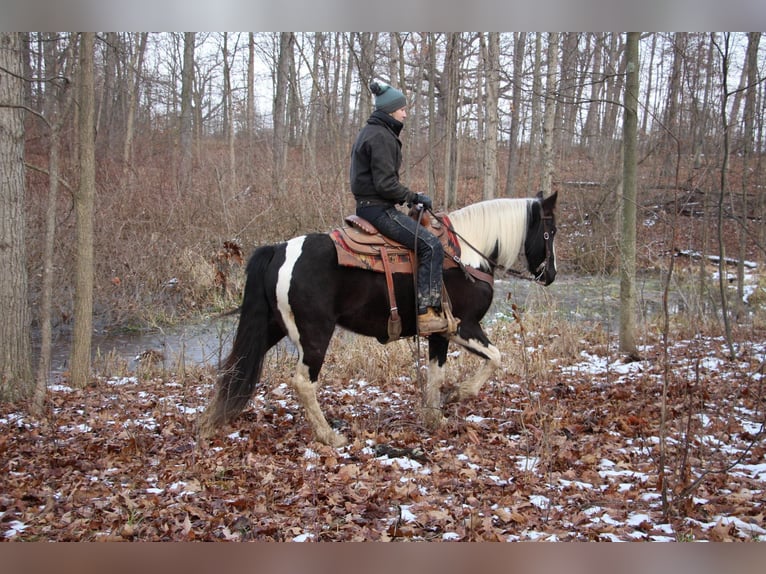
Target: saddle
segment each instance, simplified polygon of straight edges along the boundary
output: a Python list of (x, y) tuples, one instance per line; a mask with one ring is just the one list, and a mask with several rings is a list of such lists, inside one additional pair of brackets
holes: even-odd
[[(384, 273), (386, 278), (390, 311), (388, 327), (388, 342), (399, 338), (401, 331), (401, 322), (396, 301), (393, 283), (393, 273), (413, 274), (415, 269), (415, 261), (412, 250), (402, 244), (384, 236), (368, 221), (356, 215), (349, 215), (344, 220), (349, 225), (333, 230), (329, 234), (335, 245), (339, 265), (364, 269), (370, 271)], [(491, 275), (463, 265), (460, 259), (461, 249), (456, 235), (452, 229), (448, 216), (444, 214), (438, 214), (438, 218), (423, 218), (420, 223), (441, 241), (444, 253), (443, 269), (461, 267), (472, 280), (477, 279), (493, 284), (493, 279)], [(451, 318), (451, 308), (446, 290), (443, 286), (443, 305), (446, 314)]]
[[(333, 230), (330, 235), (335, 245), (339, 265), (365, 269), (370, 271), (386, 273), (388, 268), (391, 273), (413, 274), (414, 268), (413, 251), (402, 244), (384, 236), (368, 221), (356, 215), (348, 215), (344, 221), (350, 225)], [(429, 218), (428, 224), (423, 226), (441, 241), (444, 250), (445, 266), (456, 267), (455, 257), (459, 260), (460, 246), (454, 233), (449, 230), (449, 218), (445, 215), (439, 215), (444, 224), (434, 218)]]

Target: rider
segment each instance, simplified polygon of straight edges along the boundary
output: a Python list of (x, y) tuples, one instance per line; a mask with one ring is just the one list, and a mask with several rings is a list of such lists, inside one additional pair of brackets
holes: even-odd
[(375, 98), (375, 109), (358, 135), (351, 153), (350, 179), (351, 189), (357, 202), (356, 214), (372, 223), (380, 233), (416, 251), (418, 260), (417, 288), (418, 318), (418, 332), (422, 335), (445, 332), (450, 328), (442, 309), (442, 274), (443, 250), (439, 239), (406, 214), (396, 208), (397, 204), (421, 204), (425, 210), (432, 208), (432, 201), (427, 195), (416, 193), (400, 183), (399, 172), (402, 160), (400, 134), (407, 116), (406, 99), (402, 92), (381, 81), (372, 81), (369, 87)]

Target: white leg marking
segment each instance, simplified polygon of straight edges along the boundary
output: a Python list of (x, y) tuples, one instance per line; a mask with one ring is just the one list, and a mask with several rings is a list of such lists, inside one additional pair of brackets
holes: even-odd
[(277, 306), (287, 331), (288, 336), (298, 350), (299, 358), (299, 363), (301, 363), (303, 358), (303, 350), (300, 344), (300, 338), (293, 311), (289, 302), (289, 291), (292, 280), (294, 267), (302, 252), (302, 247), (306, 236), (302, 236), (291, 239), (287, 243), (285, 257), (285, 261), (280, 268), (276, 288)]
[(292, 385), (296, 392), (299, 401), (303, 407), (308, 421), (311, 427), (315, 440), (334, 447), (339, 447), (346, 444), (346, 438), (332, 430), (327, 422), (319, 405), (316, 395), (316, 385), (309, 380), (308, 371), (307, 367), (301, 363), (299, 363), (292, 381)]
[(445, 375), (445, 369), (443, 365), (439, 367), (438, 360), (434, 359), (429, 362), (426, 384), (423, 394), (422, 400), (423, 414), (426, 425), (431, 429), (435, 429), (439, 427), (444, 423), (444, 419), (441, 407), (441, 389)]
[(486, 361), (473, 377), (460, 383), (458, 400), (478, 395), (482, 386), (489, 378), (492, 374), (501, 365), (501, 352), (493, 345), (486, 346), (476, 339), (466, 340), (456, 337), (452, 340), (468, 349), (472, 349), (487, 357)]

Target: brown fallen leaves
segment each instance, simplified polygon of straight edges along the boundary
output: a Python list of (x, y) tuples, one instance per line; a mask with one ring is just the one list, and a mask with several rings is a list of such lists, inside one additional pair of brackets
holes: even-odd
[[(756, 425), (764, 410), (761, 379), (752, 375), (759, 353), (695, 378), (676, 371), (670, 396), (665, 476), (669, 505), (663, 513), (658, 477), (661, 382), (658, 352), (649, 349), (640, 369), (589, 370), (585, 364), (550, 364), (545, 376), (526, 381), (514, 374), (500, 373), (474, 400), (447, 408), (448, 424), (437, 433), (429, 433), (419, 424), (417, 385), (396, 373), (386, 388), (336, 379), (320, 389), (320, 402), (351, 443), (339, 451), (311, 441), (304, 417), (289, 391), (264, 384), (247, 412), (205, 446), (196, 444), (195, 417), (210, 393), (212, 376), (204, 372), (180, 381), (171, 376), (162, 379), (97, 381), (84, 390), (56, 389), (49, 394), (49, 413), (37, 420), (5, 404), (0, 411), (0, 538), (13, 540), (100, 541), (130, 540), (271, 540), (275, 541), (428, 540), (749, 540), (763, 538), (764, 443)], [(675, 365), (694, 364), (689, 347), (678, 348)], [(723, 352), (712, 341), (704, 356)]]

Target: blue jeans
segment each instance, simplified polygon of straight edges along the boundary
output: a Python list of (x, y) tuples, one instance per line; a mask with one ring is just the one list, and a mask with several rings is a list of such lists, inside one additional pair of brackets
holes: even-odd
[[(418, 267), (417, 272), (418, 314), (425, 312), (427, 307), (434, 307), (437, 311), (441, 311), (442, 301), (442, 284), (443, 248), (438, 238), (407, 215), (393, 207), (387, 208), (375, 206), (357, 208), (357, 214), (371, 222), (381, 234), (402, 244), (417, 252)], [(417, 231), (417, 246), (415, 245), (416, 239)]]

